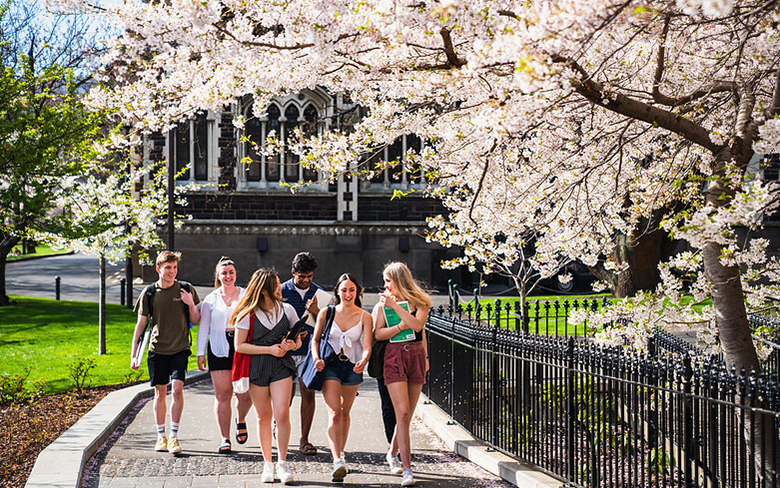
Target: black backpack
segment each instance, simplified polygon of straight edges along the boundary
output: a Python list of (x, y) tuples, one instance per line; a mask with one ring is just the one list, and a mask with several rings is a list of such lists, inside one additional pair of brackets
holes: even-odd
[[(154, 299), (156, 292), (155, 282), (145, 287), (145, 292), (146, 302), (149, 313), (148, 317), (147, 324), (149, 324), (153, 318), (154, 310)], [(181, 288), (189, 293), (192, 293), (191, 288), (191, 283), (184, 281), (179, 281)], [(188, 306), (185, 310), (185, 316), (189, 324), (189, 310)]]

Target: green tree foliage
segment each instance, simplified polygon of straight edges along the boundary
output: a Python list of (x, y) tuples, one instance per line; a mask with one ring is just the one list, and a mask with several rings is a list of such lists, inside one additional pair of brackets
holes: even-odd
[(55, 64), (37, 70), (34, 59), (21, 54), (15, 68), (0, 60), (0, 305), (8, 304), (5, 279), (6, 256), (15, 245), (34, 231), (46, 231), (59, 217), (55, 205), (63, 190), (61, 182), (64, 177), (79, 175), (85, 155), (91, 148), (91, 144), (99, 134), (102, 126), (102, 115), (86, 109), (82, 103), (72, 71)]

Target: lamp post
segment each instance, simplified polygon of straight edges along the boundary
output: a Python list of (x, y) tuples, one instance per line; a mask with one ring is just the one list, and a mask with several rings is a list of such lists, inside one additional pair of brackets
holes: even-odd
[(174, 217), (175, 197), (174, 193), (175, 185), (175, 174), (176, 172), (174, 162), (169, 157), (168, 164), (168, 207), (167, 228), (168, 236), (167, 240), (168, 250), (174, 251)]

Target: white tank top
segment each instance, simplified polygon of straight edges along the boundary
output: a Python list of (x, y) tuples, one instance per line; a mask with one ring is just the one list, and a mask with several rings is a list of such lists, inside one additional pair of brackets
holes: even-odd
[(363, 351), (362, 342), (363, 329), (362, 322), (363, 316), (367, 312), (363, 311), (359, 318), (357, 323), (343, 332), (338, 325), (334, 322), (331, 328), (328, 340), (329, 343), (337, 354), (341, 352), (348, 357), (351, 362), (355, 363), (361, 359)]

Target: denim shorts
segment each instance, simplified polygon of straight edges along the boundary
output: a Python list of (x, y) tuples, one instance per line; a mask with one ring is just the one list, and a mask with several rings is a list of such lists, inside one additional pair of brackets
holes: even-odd
[(335, 380), (344, 385), (349, 386), (361, 384), (363, 380), (363, 373), (358, 374), (354, 372), (355, 363), (348, 360), (344, 361), (340, 360), (337, 356), (326, 364), (324, 371), (324, 377), (323, 381), (331, 380)]

